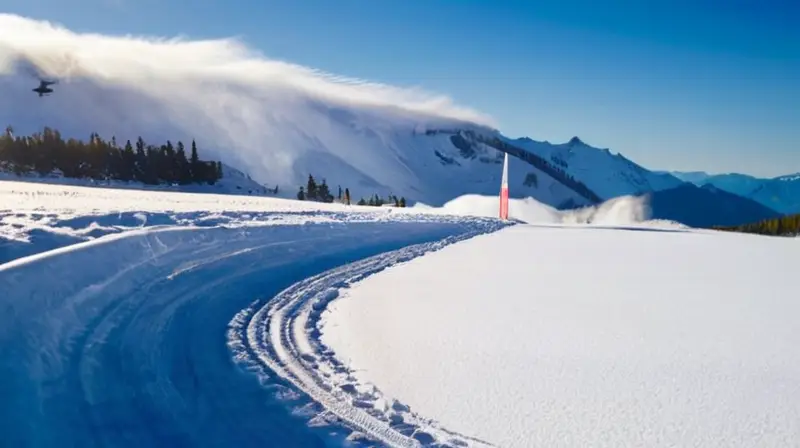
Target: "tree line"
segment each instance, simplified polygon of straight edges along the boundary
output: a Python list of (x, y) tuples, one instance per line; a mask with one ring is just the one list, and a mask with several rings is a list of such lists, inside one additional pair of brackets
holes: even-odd
[(800, 236), (800, 214), (795, 214), (764, 220), (754, 223), (745, 224), (736, 226), (714, 226), (715, 230), (731, 231), (764, 235), (775, 236)]
[[(338, 186), (337, 196), (333, 195), (324, 177), (319, 184), (312, 174), (309, 175), (306, 185), (300, 186), (297, 195), (297, 200), (331, 203), (336, 200), (347, 205), (351, 205), (351, 197), (349, 189)], [(356, 205), (381, 206), (388, 204), (393, 204), (397, 207), (406, 207), (406, 201), (404, 197), (399, 198), (394, 195), (390, 195), (387, 200), (376, 194), (366, 200), (362, 197)]]
[(357, 204), (363, 206), (375, 206), (380, 207), (387, 204), (392, 205), (396, 207), (406, 207), (406, 201), (404, 197), (399, 198), (394, 195), (390, 195), (385, 199), (380, 197), (379, 195), (375, 194), (366, 200), (362, 197)]
[(121, 147), (114, 137), (106, 141), (96, 133), (90, 134), (88, 141), (71, 138), (64, 140), (59, 131), (48, 127), (29, 136), (15, 136), (13, 129), (10, 125), (0, 139), (0, 167), (20, 175), (35, 172), (45, 176), (59, 170), (65, 177), (105, 180), (136, 181), (152, 185), (167, 183), (189, 184), (202, 183), (215, 184), (223, 175), (221, 162), (200, 160), (196, 142), (192, 141), (188, 157), (183, 142), (178, 141), (175, 145), (170, 140), (160, 145), (147, 144), (140, 136), (134, 144), (129, 140)]

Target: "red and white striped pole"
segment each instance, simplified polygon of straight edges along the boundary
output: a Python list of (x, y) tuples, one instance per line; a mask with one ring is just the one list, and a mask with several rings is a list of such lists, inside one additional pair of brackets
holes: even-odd
[(500, 219), (507, 220), (508, 218), (508, 202), (509, 198), (508, 183), (508, 155), (509, 154), (505, 153), (503, 168), (502, 181), (501, 185), (500, 198), (500, 211), (499, 215)]

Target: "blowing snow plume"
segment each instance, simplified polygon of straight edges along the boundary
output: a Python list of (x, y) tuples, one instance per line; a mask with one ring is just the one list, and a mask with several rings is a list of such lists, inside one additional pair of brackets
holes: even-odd
[[(140, 136), (154, 142), (196, 139), (203, 157), (217, 159), (248, 172), (257, 181), (288, 185), (293, 193), (310, 173), (327, 178), (329, 184), (342, 183), (364, 195), (388, 192), (421, 198), (426, 190), (437, 189), (437, 174), (425, 172), (412, 160), (423, 147), (432, 154), (429, 141), (421, 142), (426, 130), (475, 127), (489, 130), (490, 118), (454, 103), (448, 98), (408, 88), (400, 88), (356, 79), (340, 77), (285, 62), (267, 59), (235, 39), (193, 41), (176, 39), (140, 38), (76, 33), (55, 24), (0, 13), (0, 123), (12, 125), (18, 133), (31, 133), (49, 125), (68, 137), (88, 138), (91, 132), (123, 141)], [(39, 98), (30, 90), (39, 84), (39, 78), (59, 80), (51, 96)]]
[[(509, 218), (532, 224), (588, 224), (602, 226), (615, 226), (637, 224), (650, 221), (651, 213), (648, 195), (642, 196), (625, 196), (612, 199), (595, 206), (589, 206), (572, 210), (559, 210), (532, 198), (516, 199), (509, 200)], [(489, 217), (497, 217), (499, 209), (499, 200), (497, 196), (465, 195), (448, 202), (438, 209), (422, 204), (416, 205), (421, 209), (456, 215), (467, 215)], [(677, 223), (661, 222), (660, 224), (672, 226), (683, 226)]]

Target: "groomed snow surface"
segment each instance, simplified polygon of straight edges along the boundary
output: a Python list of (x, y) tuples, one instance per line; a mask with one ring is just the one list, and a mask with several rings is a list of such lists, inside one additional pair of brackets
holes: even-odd
[(463, 242), (395, 267), (354, 285), (330, 305), (319, 323), (322, 345), (341, 361), (358, 386), (380, 388), (385, 400), (399, 399), (415, 413), (437, 419), (436, 425), (504, 447), (563, 446), (800, 446), (800, 358), (798, 354), (800, 302), (794, 273), (800, 248), (800, 240), (672, 229), (629, 230), (583, 227), (557, 228), (519, 225)]

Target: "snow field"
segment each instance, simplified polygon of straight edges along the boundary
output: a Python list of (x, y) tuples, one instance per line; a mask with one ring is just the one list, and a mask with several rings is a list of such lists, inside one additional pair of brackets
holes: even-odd
[(352, 285), (330, 304), (318, 324), (323, 349), (332, 352), (360, 388), (378, 387), (387, 401), (398, 400), (419, 414), (435, 420), (435, 425), (504, 447), (563, 446), (796, 446), (800, 440), (800, 361), (795, 347), (800, 335), (795, 318), (800, 311), (791, 270), (799, 249), (798, 240), (670, 229), (557, 228), (521, 225), (472, 239), (390, 269)]

